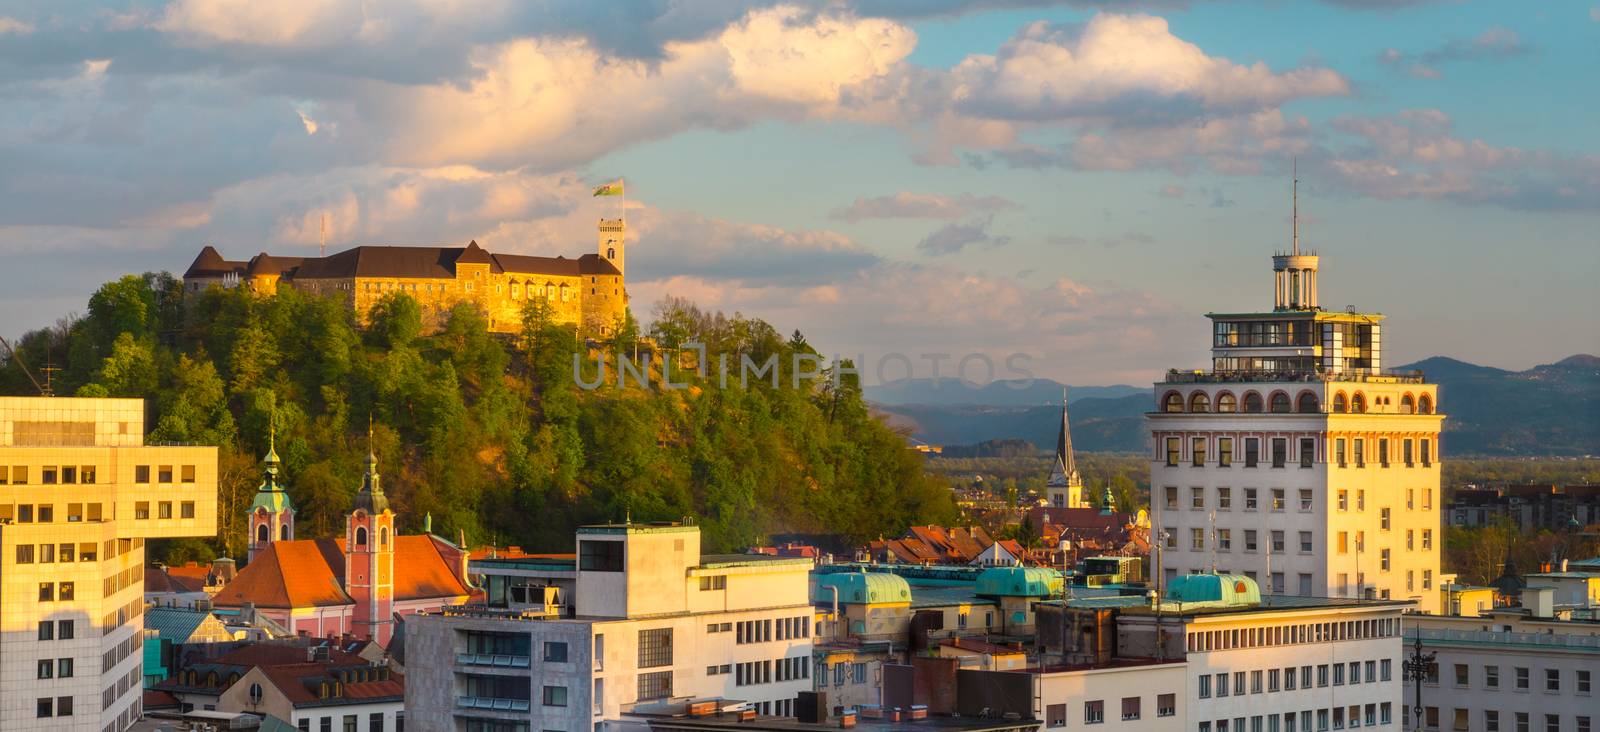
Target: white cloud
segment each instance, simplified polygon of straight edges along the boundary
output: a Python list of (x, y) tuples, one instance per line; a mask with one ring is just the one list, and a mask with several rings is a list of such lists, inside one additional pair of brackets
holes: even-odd
[(32, 24), (7, 16), (0, 16), (0, 36), (11, 34), (18, 35), (26, 35), (32, 33), (35, 29)]
[(851, 205), (836, 210), (829, 215), (833, 218), (854, 222), (868, 219), (893, 218), (959, 219), (977, 211), (994, 211), (1015, 208), (1015, 203), (1000, 196), (977, 196), (967, 193), (954, 196), (908, 192), (903, 191), (886, 196), (856, 198)]
[(938, 256), (954, 254), (969, 247), (997, 248), (1011, 243), (1010, 236), (991, 234), (989, 230), (995, 217), (991, 214), (968, 222), (952, 222), (937, 229), (921, 240), (917, 245), (917, 249), (928, 255)]

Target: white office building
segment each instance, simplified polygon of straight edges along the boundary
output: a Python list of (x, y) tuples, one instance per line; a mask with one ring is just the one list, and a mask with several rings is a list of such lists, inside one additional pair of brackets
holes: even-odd
[(1425, 383), (1420, 373), (1392, 373), (1381, 370), (1380, 314), (1323, 310), (1318, 299), (1318, 256), (1299, 252), (1274, 255), (1275, 302), (1269, 312), (1211, 313), (1212, 364), (1210, 370), (1172, 371), (1154, 387), (1155, 410), (1147, 416), (1152, 440), (1151, 469), (1153, 542), (1161, 579), (1202, 572), (1238, 573), (1257, 579), (1268, 592), (1312, 596), (1414, 599), (1424, 611), (1436, 610), (1440, 560), (1440, 490), (1439, 435), (1442, 423), (1436, 385)]
[(0, 397), (0, 729), (105, 732), (124, 729), (139, 718), (142, 684), (145, 539), (216, 535), (217, 463), (216, 447), (144, 445), (144, 402), (138, 399)]
[(808, 594), (809, 559), (753, 555), (700, 555), (700, 530), (693, 525), (628, 523), (585, 527), (578, 530), (576, 579), (568, 598), (554, 585), (537, 602), (500, 608), (466, 606), (407, 619), (407, 720), (419, 729), (470, 732), (587, 732), (630, 724), (624, 719), (638, 705), (687, 698), (717, 698), (745, 701), (761, 714), (792, 716), (797, 693), (811, 689), (813, 608)]

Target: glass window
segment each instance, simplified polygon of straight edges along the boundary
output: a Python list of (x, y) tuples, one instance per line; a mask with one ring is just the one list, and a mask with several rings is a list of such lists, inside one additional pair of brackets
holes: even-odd
[(672, 628), (661, 628), (639, 631), (639, 653), (638, 668), (650, 668), (673, 665)]
[[(547, 685), (543, 687), (542, 702), (544, 706), (563, 707), (567, 706), (567, 688), (563, 686), (553, 686)], [(641, 683), (644, 676), (647, 676), (651, 674), (641, 674)]]

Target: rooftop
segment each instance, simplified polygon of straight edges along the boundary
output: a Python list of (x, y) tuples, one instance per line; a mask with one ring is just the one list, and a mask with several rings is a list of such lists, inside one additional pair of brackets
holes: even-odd
[[(775, 732), (817, 732), (839, 729), (838, 717), (830, 717), (828, 721), (819, 723), (802, 722), (793, 717), (779, 717), (759, 716), (747, 721), (739, 721), (737, 713), (702, 717), (676, 716), (649, 717), (649, 723), (653, 729), (724, 730), (769, 730)], [(896, 721), (858, 717), (855, 729), (864, 732), (926, 732), (932, 730), (943, 732), (998, 732), (1004, 730), (1036, 729), (1040, 723), (1036, 720), (987, 719), (968, 716), (940, 716), (930, 715), (924, 719)]]
[(677, 522), (630, 522), (586, 525), (579, 527), (577, 531), (578, 535), (589, 534), (631, 534), (656, 533), (699, 532), (699, 526)]
[[(1263, 595), (1258, 604), (1230, 606), (1180, 607), (1175, 611), (1187, 616), (1330, 609), (1383, 608), (1387, 607), (1404, 608), (1414, 605), (1410, 600), (1365, 600), (1361, 599), (1287, 595)], [(1079, 608), (1121, 608), (1129, 612), (1154, 614), (1148, 598), (1143, 595), (1119, 595), (1117, 596), (1079, 597), (1054, 603)], [(1172, 606), (1176, 604), (1169, 600), (1164, 603), (1163, 612), (1173, 612)]]
[(813, 560), (802, 557), (780, 556), (764, 554), (709, 554), (701, 556), (700, 569), (715, 569), (736, 567), (790, 565), (810, 567), (814, 565)]
[(1281, 382), (1314, 383), (1348, 382), (1353, 383), (1394, 383), (1417, 384), (1425, 383), (1422, 371), (1398, 371), (1381, 373), (1284, 371), (1279, 372), (1246, 371), (1226, 372), (1204, 371), (1182, 371), (1174, 369), (1168, 372), (1162, 384), (1247, 383)]

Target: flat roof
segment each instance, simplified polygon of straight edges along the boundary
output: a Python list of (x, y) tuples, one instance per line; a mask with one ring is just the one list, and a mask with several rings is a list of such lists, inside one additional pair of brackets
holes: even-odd
[[(1228, 606), (1204, 606), (1173, 609), (1178, 603), (1168, 601), (1163, 603), (1162, 612), (1186, 615), (1215, 615), (1304, 610), (1406, 607), (1415, 604), (1407, 600), (1365, 600), (1361, 599), (1287, 595), (1263, 595), (1259, 604)], [(1089, 608), (1119, 608), (1151, 614), (1156, 612), (1150, 608), (1148, 598), (1141, 595), (1124, 595), (1080, 598), (1052, 602), (1070, 607)]]
[(700, 528), (696, 525), (688, 525), (678, 522), (627, 522), (621, 523), (595, 524), (582, 526), (577, 529), (577, 534), (617, 534), (698, 532)]
[(815, 563), (812, 559), (804, 557), (791, 557), (761, 554), (708, 554), (702, 555), (698, 568), (707, 569), (714, 569), (747, 566), (767, 566), (783, 564), (789, 564), (810, 566)]
[[(818, 723), (802, 722), (792, 717), (758, 716), (752, 720), (740, 722), (737, 714), (727, 714), (720, 716), (692, 717), (655, 717), (648, 720), (652, 728), (715, 730), (772, 730), (780, 732), (833, 732), (840, 729), (838, 717), (830, 716), (827, 721)], [(1026, 720), (986, 719), (975, 717), (937, 716), (931, 714), (924, 719), (895, 722), (886, 719), (871, 719), (858, 715), (855, 729), (876, 732), (914, 732), (918, 730), (940, 730), (944, 732), (991, 732), (1003, 730), (1036, 729), (1040, 724), (1039, 720)]]

